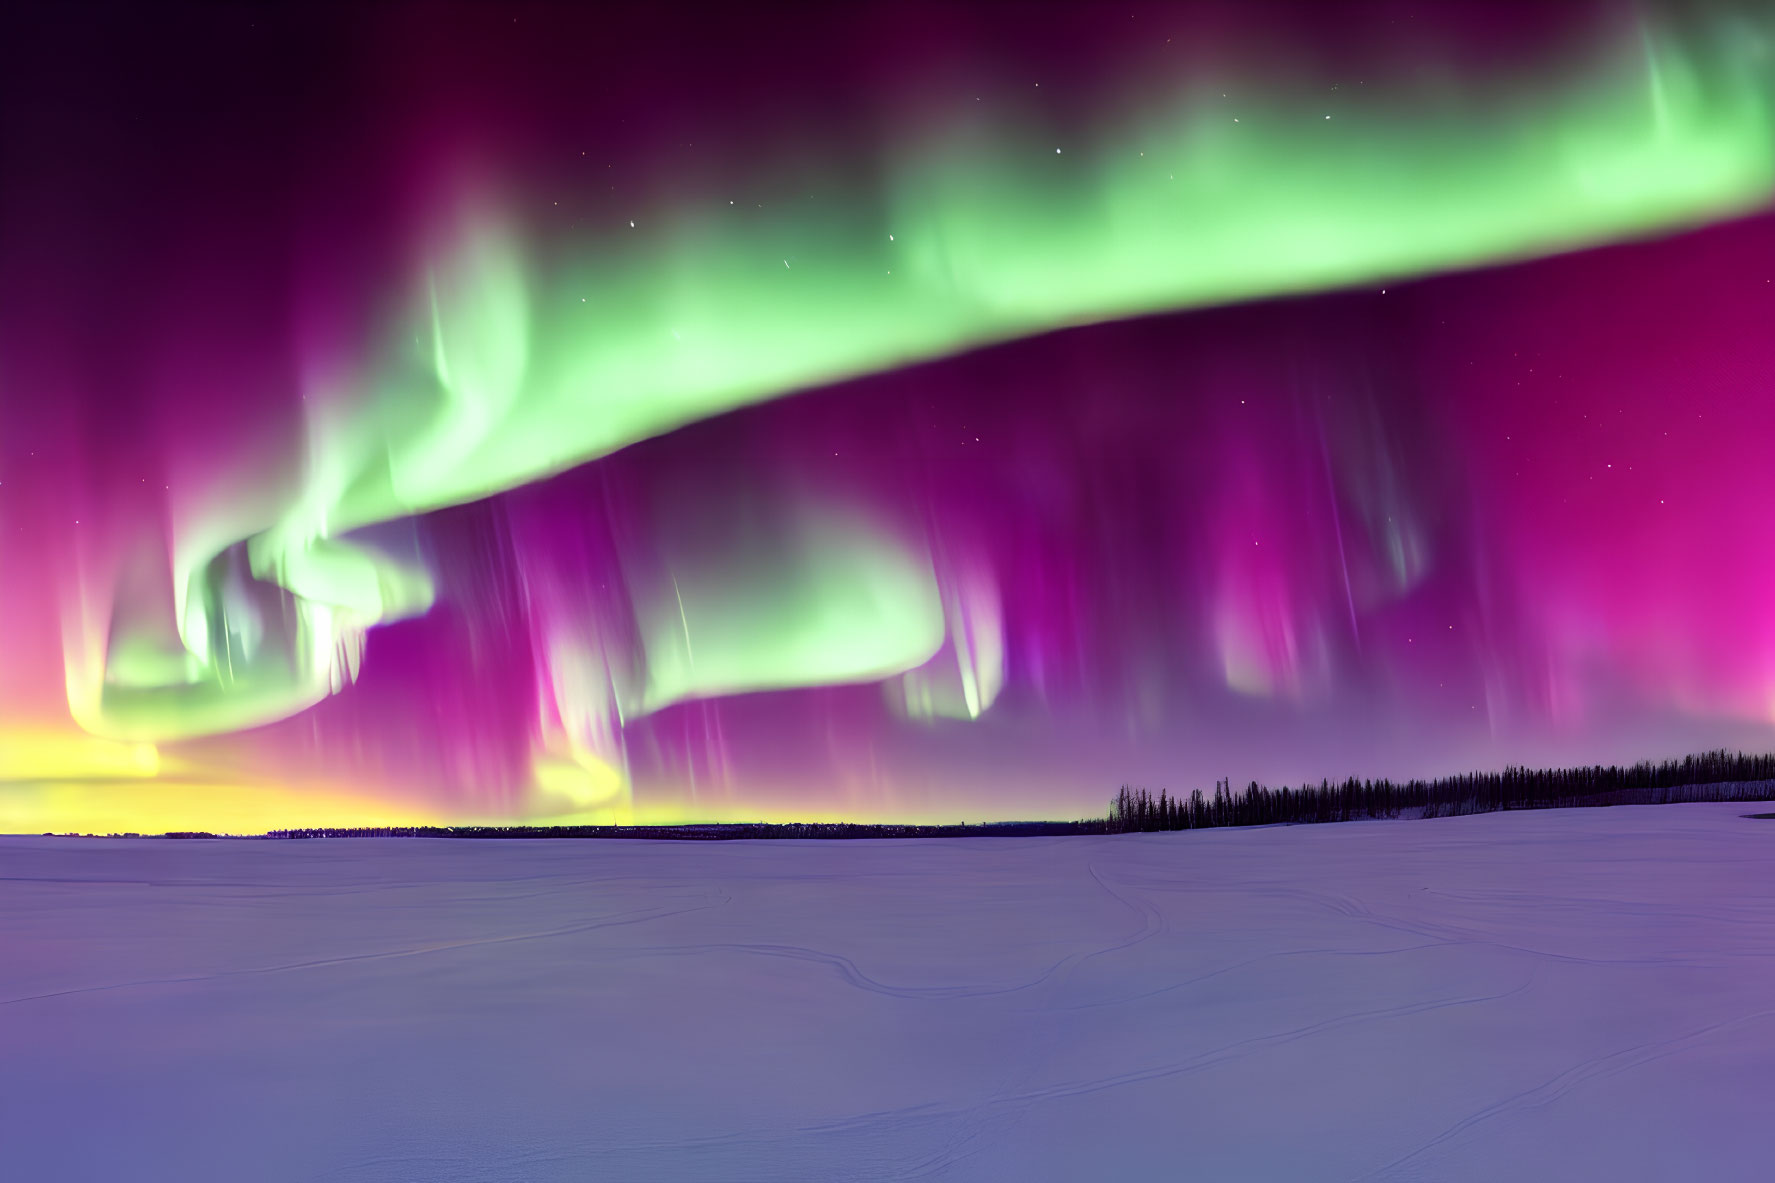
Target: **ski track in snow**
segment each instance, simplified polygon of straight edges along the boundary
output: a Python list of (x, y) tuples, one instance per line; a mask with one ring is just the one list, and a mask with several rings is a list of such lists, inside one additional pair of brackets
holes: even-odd
[(1763, 1180), (1768, 1169), (1760, 1131), (1775, 1085), (1775, 826), (1726, 804), (1511, 813), (1465, 818), (1094, 838), (712, 843), (373, 840), (258, 842), (0, 838), (0, 1143), (10, 1179), (669, 1180), (1319, 1179), (1345, 1181), (1538, 1178)]

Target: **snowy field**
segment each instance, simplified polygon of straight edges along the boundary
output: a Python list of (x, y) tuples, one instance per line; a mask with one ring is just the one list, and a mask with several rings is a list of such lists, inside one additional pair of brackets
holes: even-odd
[(1745, 805), (1682, 805), (1119, 837), (799, 843), (374, 840), (262, 842), (0, 838), (0, 1177), (33, 1183), (55, 1180), (1768, 1180), (1775, 1164), (1775, 821), (1745, 820)]

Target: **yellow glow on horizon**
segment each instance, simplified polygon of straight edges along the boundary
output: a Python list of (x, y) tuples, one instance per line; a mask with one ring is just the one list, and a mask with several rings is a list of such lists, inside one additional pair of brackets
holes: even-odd
[(160, 754), (154, 744), (113, 741), (82, 733), (47, 731), (0, 731), (0, 780), (28, 780), (133, 777), (152, 778), (161, 772)]
[(122, 784), (69, 781), (0, 786), (0, 833), (37, 833), (48, 832), (156, 834), (187, 831), (227, 834), (258, 834), (278, 829), (448, 825), (451, 821), (434, 811), (406, 802), (310, 787), (205, 783), (174, 779)]
[[(480, 815), (471, 803), (431, 804), (392, 791), (308, 781), (276, 783), (223, 779), (151, 744), (113, 741), (68, 730), (0, 730), (0, 834), (80, 833), (89, 834), (196, 832), (249, 835), (287, 829), (484, 826), (665, 826), (707, 824), (951, 824), (989, 820), (978, 800), (916, 794), (910, 799), (886, 785), (837, 801), (815, 801), (754, 786), (744, 792), (693, 793), (688, 785), (654, 786), (648, 800), (633, 797), (622, 770), (582, 752), (567, 756), (538, 754), (528, 810), (517, 815)], [(1020, 812), (1044, 813), (1039, 805)]]
[[(210, 783), (171, 779), (134, 783), (59, 781), (0, 785), (0, 834), (78, 833), (89, 834), (196, 832), (247, 835), (290, 829), (483, 826), (502, 827), (596, 826), (665, 826), (711, 824), (835, 824), (946, 825), (1002, 820), (982, 813), (978, 804), (900, 811), (887, 806), (846, 812), (832, 807), (798, 803), (662, 801), (648, 804), (624, 801), (592, 808), (516, 817), (482, 817), (447, 814), (406, 801), (312, 787)], [(1021, 811), (1039, 817), (1072, 821), (1072, 812), (1035, 809)]]
[(899, 809), (887, 800), (865, 808), (854, 803), (773, 802), (748, 796), (745, 800), (708, 801), (670, 800), (651, 802), (636, 801), (627, 807), (626, 816), (614, 817), (608, 808), (564, 813), (471, 822), (461, 821), (442, 824), (512, 826), (594, 826), (609, 825), (664, 826), (715, 824), (771, 824), (945, 825), (976, 824), (1006, 820), (1076, 820), (1084, 814), (1072, 807), (1050, 809), (1038, 804), (1019, 808), (1016, 818), (1004, 819), (993, 814), (977, 800)]

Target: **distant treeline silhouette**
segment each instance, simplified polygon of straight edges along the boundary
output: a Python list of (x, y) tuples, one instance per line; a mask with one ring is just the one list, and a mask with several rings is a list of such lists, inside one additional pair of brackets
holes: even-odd
[(349, 837), (426, 837), (476, 839), (601, 838), (698, 841), (753, 839), (859, 839), (981, 837), (1016, 837), (1107, 833), (1109, 824), (1101, 818), (1076, 821), (1045, 821), (939, 825), (837, 823), (723, 823), (670, 826), (490, 826), (317, 828), (270, 831), (264, 837), (282, 839)]
[(1409, 817), (1435, 818), (1508, 810), (1693, 802), (1775, 800), (1775, 755), (1750, 755), (1719, 750), (1676, 760), (1550, 770), (1510, 767), (1495, 773), (1478, 772), (1426, 781), (1349, 780), (1275, 789), (1254, 782), (1235, 792), (1228, 781), (1218, 781), (1211, 796), (1195, 790), (1186, 797), (1124, 786), (1112, 802), (1107, 828), (1111, 833)]
[[(1677, 760), (1548, 770), (1509, 767), (1498, 773), (1472, 773), (1426, 781), (1348, 780), (1274, 789), (1254, 782), (1236, 792), (1228, 781), (1218, 781), (1211, 795), (1195, 790), (1186, 796), (1124, 786), (1112, 801), (1107, 819), (938, 825), (838, 823), (725, 823), (678, 825), (381, 827), (288, 829), (268, 832), (265, 838), (418, 837), (473, 839), (588, 838), (699, 841), (757, 839), (855, 839), (1054, 836), (1394, 818), (1434, 818), (1508, 810), (1690, 802), (1775, 800), (1775, 754), (1750, 755), (1719, 750)], [(205, 838), (210, 834), (184, 833), (168, 837)]]

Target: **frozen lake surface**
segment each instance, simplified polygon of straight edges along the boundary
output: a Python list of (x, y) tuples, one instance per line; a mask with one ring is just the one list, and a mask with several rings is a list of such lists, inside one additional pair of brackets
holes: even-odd
[(1112, 837), (801, 843), (381, 840), (229, 842), (0, 838), (0, 1175), (15, 1180), (1485, 1180), (1763, 1180), (1770, 1177), (1775, 1096), (1775, 826), (1732, 804), (1530, 812), (1451, 819)]

